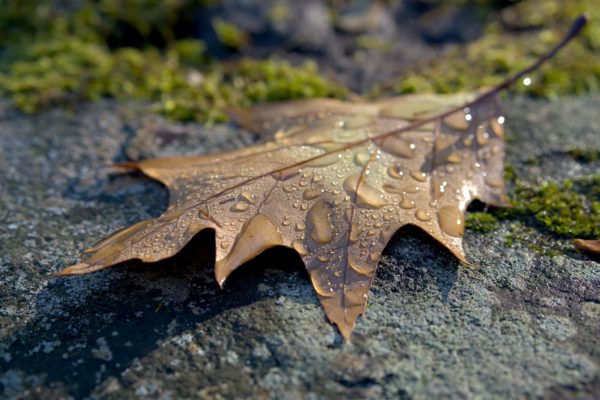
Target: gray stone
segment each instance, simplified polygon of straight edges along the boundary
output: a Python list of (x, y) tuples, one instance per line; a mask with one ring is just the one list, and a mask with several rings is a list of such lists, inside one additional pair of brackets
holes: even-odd
[[(293, 252), (277, 249), (257, 258), (233, 274), (224, 290), (219, 290), (212, 276), (213, 238), (203, 232), (178, 257), (153, 265), (128, 264), (87, 276), (55, 279), (50, 274), (77, 261), (79, 252), (113, 230), (159, 214), (166, 207), (167, 192), (160, 184), (135, 174), (124, 174), (105, 165), (130, 158), (225, 150), (250, 143), (256, 138), (227, 124), (213, 129), (191, 124), (171, 124), (159, 118), (142, 116), (135, 105), (103, 101), (82, 106), (74, 113), (56, 110), (29, 117), (0, 106), (0, 335), (0, 393), (7, 398), (224, 398), (240, 397), (289, 399), (358, 398), (592, 398), (600, 392), (600, 337), (599, 333), (600, 264), (571, 251), (550, 258), (520, 245), (506, 248), (502, 242), (509, 229), (507, 222), (497, 232), (483, 234), (467, 231), (464, 242), (468, 258), (482, 268), (476, 269), (458, 265), (451, 255), (422, 233), (402, 229), (387, 247), (373, 286), (366, 315), (359, 319), (351, 344), (344, 345), (336, 329), (327, 323), (301, 262)], [(568, 148), (598, 146), (599, 95), (548, 102), (517, 98), (507, 100), (508, 159), (524, 177), (543, 180), (585, 175), (598, 170), (598, 164), (579, 164), (563, 153)], [(557, 240), (536, 231), (530, 240)], [(539, 157), (542, 164), (525, 164), (530, 157)]]

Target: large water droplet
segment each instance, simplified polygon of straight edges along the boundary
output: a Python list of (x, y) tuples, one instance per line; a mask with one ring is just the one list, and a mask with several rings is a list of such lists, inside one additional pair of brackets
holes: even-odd
[(310, 236), (315, 242), (322, 244), (329, 243), (333, 237), (333, 228), (330, 221), (330, 215), (331, 207), (327, 202), (320, 200), (308, 211), (307, 219), (312, 228)]
[(362, 262), (359, 260), (354, 259), (354, 257), (349, 257), (348, 260), (348, 264), (352, 270), (353, 270), (360, 275), (367, 276), (369, 276), (374, 273), (375, 269), (375, 265), (370, 265), (365, 262)]
[(351, 195), (356, 195), (356, 202), (359, 206), (367, 208), (373, 208), (377, 209), (383, 207), (386, 203), (381, 192), (376, 189), (363, 180), (362, 181), (359, 173), (348, 176), (343, 183), (343, 187), (346, 192)]
[(395, 136), (390, 136), (385, 138), (380, 141), (380, 146), (381, 150), (393, 155), (406, 158), (411, 158), (414, 154), (415, 145), (408, 142)]
[(464, 227), (463, 214), (457, 207), (453, 206), (443, 206), (438, 212), (439, 225), (443, 232), (452, 236), (459, 237), (463, 235), (464, 231)]
[(363, 166), (366, 165), (369, 160), (371, 156), (369, 152), (365, 151), (358, 151), (354, 156), (353, 160), (355, 164), (359, 166)]
[(306, 200), (312, 200), (322, 195), (323, 191), (323, 190), (322, 186), (318, 185), (310, 189), (306, 189), (303, 193), (303, 198)]
[(415, 217), (419, 220), (425, 222), (430, 221), (431, 219), (431, 215), (427, 211), (422, 209), (418, 209), (415, 213)]
[(240, 193), (238, 197), (238, 200), (243, 200), (251, 204), (254, 204), (255, 202), (255, 196), (251, 193), (247, 191), (244, 191)]
[(461, 153), (455, 152), (453, 153), (452, 153), (447, 157), (446, 158), (446, 162), (450, 163), (457, 164), (462, 162), (462, 158), (460, 154)]
[(504, 129), (503, 125), (504, 121), (504, 117), (500, 117), (496, 119), (492, 118), (489, 122), (491, 130), (493, 134), (500, 138), (504, 138)]
[(404, 172), (399, 164), (395, 164), (397, 165), (390, 166), (387, 170), (389, 176), (395, 179), (400, 179), (404, 177)]
[(467, 130), (469, 126), (469, 120), (467, 120), (466, 116), (471, 114), (465, 114), (464, 110), (460, 110), (444, 118), (443, 122), (452, 128), (459, 130)]
[(486, 145), (489, 141), (489, 134), (486, 129), (486, 125), (480, 125), (477, 129), (476, 133), (476, 137), (477, 143), (481, 146), (482, 146)]
[(329, 280), (326, 273), (321, 269), (317, 268), (309, 272), (309, 275), (312, 283), (315, 290), (320, 296), (329, 297), (333, 296), (333, 289)]
[(410, 209), (415, 208), (415, 202), (411, 200), (406, 196), (402, 196), (402, 197), (399, 204), (401, 208), (406, 209)]
[(247, 211), (249, 207), (248, 203), (242, 201), (238, 201), (233, 205), (231, 206), (230, 210), (234, 212), (242, 212)]
[(420, 182), (425, 182), (427, 179), (427, 174), (423, 172), (419, 171), (411, 171), (410, 173), (411, 177)]
[(383, 190), (389, 193), (393, 193), (397, 194), (405, 192), (404, 191), (404, 190), (398, 186), (390, 182), (385, 182), (382, 186)]

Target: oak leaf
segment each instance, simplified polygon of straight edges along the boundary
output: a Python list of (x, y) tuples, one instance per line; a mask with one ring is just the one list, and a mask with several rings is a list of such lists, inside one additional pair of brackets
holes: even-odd
[[(393, 234), (402, 226), (409, 224), (419, 227), (445, 246), (461, 261), (467, 262), (462, 246), (465, 209), (474, 198), (496, 206), (508, 205), (503, 178), (504, 136), (498, 93), (543, 63), (543, 59), (490, 91), (471, 95), (409, 95), (372, 102), (348, 103), (326, 99), (304, 100), (231, 110), (233, 119), (246, 128), (275, 135), (271, 142), (222, 154), (155, 159), (118, 165), (136, 169), (161, 182), (169, 189), (170, 199), (167, 211), (157, 218), (141, 222), (115, 233), (87, 250), (84, 261), (60, 271), (61, 275), (83, 274), (133, 259), (152, 263), (174, 255), (201, 230), (212, 229), (216, 236), (216, 278), (221, 287), (233, 270), (271, 247), (286, 246), (296, 250), (304, 262), (315, 290), (330, 321), (336, 324), (344, 337), (349, 338), (358, 316), (364, 312), (368, 292), (383, 250)], [(585, 21), (584, 17), (570, 34), (574, 36)], [(545, 57), (551, 57), (564, 41)]]

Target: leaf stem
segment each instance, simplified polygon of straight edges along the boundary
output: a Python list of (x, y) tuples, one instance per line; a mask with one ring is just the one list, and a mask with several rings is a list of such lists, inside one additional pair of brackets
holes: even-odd
[(495, 94), (509, 87), (528, 74), (536, 70), (547, 61), (552, 58), (566, 45), (574, 38), (577, 36), (589, 20), (589, 16), (586, 14), (581, 14), (573, 23), (570, 29), (561, 40), (560, 42), (555, 45), (552, 49), (542, 56), (535, 62), (533, 64), (510, 77), (509, 77), (489, 91), (483, 94), (477, 99), (473, 101), (473, 103), (481, 99)]

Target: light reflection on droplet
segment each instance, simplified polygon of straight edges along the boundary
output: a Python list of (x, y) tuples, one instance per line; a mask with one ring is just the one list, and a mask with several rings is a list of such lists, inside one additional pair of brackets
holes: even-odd
[(532, 82), (531, 78), (527, 77), (526, 76), (523, 80), (524, 87), (525, 86), (530, 86)]
[(504, 116), (500, 116), (497, 118), (497, 122), (502, 125), (502, 123), (503, 125), (505, 121), (505, 117)]

